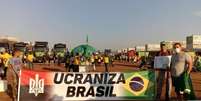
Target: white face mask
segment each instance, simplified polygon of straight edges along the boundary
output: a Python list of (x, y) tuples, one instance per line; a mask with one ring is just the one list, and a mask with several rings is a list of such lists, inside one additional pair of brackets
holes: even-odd
[(176, 48), (175, 51), (176, 53), (180, 53), (181, 51), (181, 49), (180, 48)]

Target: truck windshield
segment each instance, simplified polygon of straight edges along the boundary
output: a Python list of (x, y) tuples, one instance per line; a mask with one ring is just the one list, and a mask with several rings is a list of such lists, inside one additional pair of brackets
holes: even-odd
[(16, 49), (22, 52), (25, 52), (25, 47), (15, 47)]
[(7, 48), (10, 47), (6, 44), (4, 44), (0, 43), (0, 47), (3, 48)]
[(43, 47), (37, 47), (36, 46), (35, 51), (42, 51), (40, 52), (45, 51), (45, 48)]
[(55, 48), (55, 51), (58, 52), (64, 52), (65, 48)]

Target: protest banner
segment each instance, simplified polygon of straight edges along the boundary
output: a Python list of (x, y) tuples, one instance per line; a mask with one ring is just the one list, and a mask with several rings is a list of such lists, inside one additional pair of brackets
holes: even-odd
[(156, 56), (154, 60), (154, 68), (157, 69), (167, 69), (167, 67), (170, 67), (171, 60), (171, 56)]
[(134, 99), (153, 100), (155, 97), (155, 75), (154, 71), (145, 71), (129, 72), (123, 73), (119, 72), (103, 73), (77, 73), (55, 72), (39, 72), (26, 70), (22, 70), (20, 75), (19, 90), (19, 100), (22, 101), (53, 101), (76, 100), (127, 100)]

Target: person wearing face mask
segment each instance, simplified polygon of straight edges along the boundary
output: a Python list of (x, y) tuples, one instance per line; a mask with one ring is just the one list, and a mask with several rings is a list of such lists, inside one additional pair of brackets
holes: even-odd
[(175, 53), (172, 55), (171, 62), (170, 70), (172, 78), (172, 83), (175, 88), (175, 91), (177, 95), (177, 99), (180, 100), (185, 99), (189, 100), (193, 100), (195, 99), (195, 95), (193, 89), (192, 82), (190, 77), (190, 73), (192, 69), (192, 65), (193, 65), (191, 56), (184, 52), (180, 43), (175, 43), (174, 45), (174, 49)]

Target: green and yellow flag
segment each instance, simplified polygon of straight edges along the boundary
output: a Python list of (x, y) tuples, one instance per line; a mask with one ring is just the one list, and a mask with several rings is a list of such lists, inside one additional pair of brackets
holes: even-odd
[(155, 72), (153, 71), (138, 71), (140, 72), (126, 73), (125, 77), (126, 79), (126, 84), (124, 86), (124, 93), (126, 97), (126, 99), (137, 99), (141, 100), (139, 99), (148, 100), (153, 100), (155, 97)]

